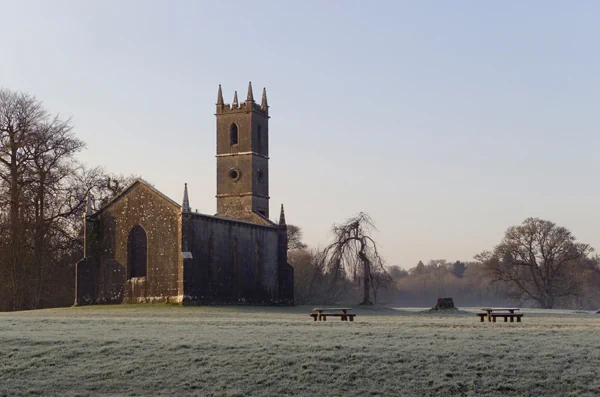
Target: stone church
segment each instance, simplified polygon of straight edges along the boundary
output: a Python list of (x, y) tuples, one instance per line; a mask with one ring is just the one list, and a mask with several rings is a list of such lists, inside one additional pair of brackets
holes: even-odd
[(111, 303), (168, 302), (209, 304), (232, 303), (257, 304), (293, 304), (293, 269), (287, 262), (287, 228), (282, 205), (278, 224), (269, 220), (269, 115), (266, 92), (263, 88), (261, 105), (255, 103), (251, 84), (249, 84), (246, 102), (238, 103), (237, 91), (231, 104), (225, 104), (220, 85), (216, 104), (217, 138), (217, 214), (212, 216), (191, 211), (186, 183), (181, 205), (170, 199), (145, 181), (138, 179), (94, 213), (89, 198), (84, 223), (84, 258), (76, 265), (76, 305)]

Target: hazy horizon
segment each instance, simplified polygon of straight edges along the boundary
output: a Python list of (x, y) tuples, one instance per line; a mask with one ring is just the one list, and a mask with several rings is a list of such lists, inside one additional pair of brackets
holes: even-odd
[(249, 80), (257, 98), (266, 86), (270, 108), (270, 218), (277, 219), (281, 202), (285, 205), (287, 222), (301, 226), (309, 246), (324, 246), (331, 240), (330, 227), (361, 211), (369, 213), (380, 231), (374, 235), (388, 264), (408, 268), (428, 259), (471, 260), (474, 255), (499, 243), (506, 229), (530, 217), (542, 217), (570, 229), (579, 240), (600, 249), (600, 236), (594, 232), (600, 213), (596, 202), (600, 189), (592, 179), (600, 163), (595, 151), (600, 141), (596, 130), (599, 124), (600, 55), (597, 51), (599, 4), (595, 2), (472, 3), (313, 1), (293, 3), (269, 1), (238, 2), (148, 1), (0, 1), (5, 18), (0, 27), (0, 87), (34, 94), (52, 112), (73, 118), (74, 133), (88, 144), (80, 159), (89, 166), (102, 166), (111, 173), (140, 175), (177, 202), (181, 202), (184, 183), (188, 183), (191, 207), (209, 215), (216, 211), (215, 107), (218, 85), (222, 84), (225, 100), (230, 104), (235, 89), (243, 102)]

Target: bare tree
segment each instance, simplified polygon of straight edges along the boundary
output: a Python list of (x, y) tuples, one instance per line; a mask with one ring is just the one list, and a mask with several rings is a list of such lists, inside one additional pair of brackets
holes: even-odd
[(301, 228), (295, 225), (289, 224), (287, 225), (288, 241), (288, 250), (292, 251), (295, 250), (305, 250), (308, 246), (302, 242), (303, 233)]
[(371, 300), (373, 276), (372, 272), (374, 267), (387, 275), (382, 258), (379, 254), (376, 243), (369, 234), (376, 230), (374, 223), (368, 214), (362, 212), (338, 225), (334, 225), (332, 229), (336, 240), (323, 251), (329, 263), (329, 271), (333, 276), (334, 281), (346, 278), (347, 273), (352, 275), (353, 281), (363, 284), (363, 300), (361, 304), (372, 305), (373, 301)]
[(122, 189), (121, 184), (112, 182), (113, 178), (98, 168), (87, 170), (76, 161), (75, 155), (84, 148), (84, 143), (73, 135), (70, 120), (63, 121), (45, 111), (40, 101), (30, 95), (0, 89), (0, 295), (0, 309), (13, 310), (38, 308), (43, 296), (59, 295), (58, 290), (62, 290), (72, 300), (72, 283), (74, 258), (81, 252), (81, 220), (87, 196), (92, 191), (100, 197), (111, 197)]
[(433, 279), (436, 289), (436, 293), (438, 298), (442, 297), (447, 296), (447, 292), (444, 283), (444, 279), (449, 270), (448, 271), (449, 265), (446, 260), (442, 259), (436, 260), (430, 260), (426, 267), (427, 275)]
[(394, 281), (398, 280), (402, 278), (407, 277), (409, 276), (409, 272), (407, 270), (403, 269), (399, 266), (393, 265), (395, 266), (389, 266), (388, 269), (388, 273), (392, 279)]
[(3, 248), (6, 250), (2, 258), (0, 274), (4, 276), (11, 293), (12, 308), (21, 308), (24, 295), (23, 289), (27, 280), (27, 275), (25, 271), (27, 258), (25, 233), (25, 204), (24, 191), (29, 182), (27, 172), (33, 158), (29, 149), (34, 139), (37, 126), (44, 121), (47, 116), (40, 103), (33, 96), (0, 89), (0, 178), (2, 182), (2, 187), (7, 190), (0, 195), (6, 198), (6, 206), (8, 210), (7, 225), (7, 240)]
[(391, 278), (390, 274), (377, 268), (371, 270), (371, 280), (373, 295), (374, 303), (378, 303), (378, 292), (383, 290), (383, 291), (389, 288), (394, 286), (392, 276)]
[(110, 200), (119, 194), (139, 177), (134, 175), (128, 175), (128, 176), (106, 173), (100, 171), (95, 182), (93, 192), (93, 203), (94, 209), (98, 210)]
[(476, 258), (485, 263), (491, 275), (492, 280), (506, 283), (513, 288), (513, 297), (522, 300), (530, 300), (534, 301), (543, 308), (553, 308), (559, 301), (576, 295), (579, 291), (579, 285), (572, 270), (573, 266), (577, 267), (594, 250), (587, 244), (578, 243), (570, 231), (551, 222), (537, 218), (528, 218), (521, 225), (511, 227), (506, 231), (505, 236), (499, 245), (491, 252), (483, 252)]
[(322, 251), (314, 250), (295, 250), (290, 252), (288, 258), (289, 262), (294, 268), (294, 288), (295, 302), (299, 304), (309, 304), (313, 303), (326, 304), (333, 304), (341, 299), (342, 295), (348, 290), (346, 283), (334, 282), (332, 274), (327, 273), (326, 259)]

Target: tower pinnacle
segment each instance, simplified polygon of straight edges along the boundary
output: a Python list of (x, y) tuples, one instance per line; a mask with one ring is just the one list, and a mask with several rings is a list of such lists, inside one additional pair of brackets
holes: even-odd
[(235, 90), (234, 95), (232, 106), (234, 108), (238, 108), (239, 104), (238, 101), (237, 90), (236, 92)]
[(190, 213), (191, 211), (191, 209), (189, 203), (189, 198), (188, 194), (187, 183), (185, 183), (183, 200), (182, 207), (182, 213)]
[(261, 105), (262, 110), (267, 111), (268, 107), (267, 99), (266, 88), (263, 88), (262, 98)]
[(281, 207), (279, 223), (280, 226), (286, 225), (285, 215), (284, 211), (284, 207), (282, 203)]
[(253, 92), (251, 83), (250, 81), (248, 87), (247, 102), (250, 103), (250, 104), (254, 102)]
[(220, 84), (219, 83), (218, 96), (217, 105), (223, 105), (224, 103), (222, 92), (222, 89)]

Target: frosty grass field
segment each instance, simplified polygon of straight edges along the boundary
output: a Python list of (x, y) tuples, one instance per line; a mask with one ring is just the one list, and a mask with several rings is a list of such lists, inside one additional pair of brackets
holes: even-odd
[(140, 305), (136, 306), (99, 306), (0, 314), (0, 396), (90, 396), (123, 395), (274, 396), (299, 395), (342, 396), (600, 396), (600, 316), (587, 312), (561, 311), (526, 311), (523, 323), (481, 323), (471, 311), (443, 315), (424, 313), (415, 310), (357, 309), (356, 322), (342, 322), (337, 319), (314, 323), (308, 316), (311, 307), (280, 308), (260, 307), (184, 307), (164, 305)]

